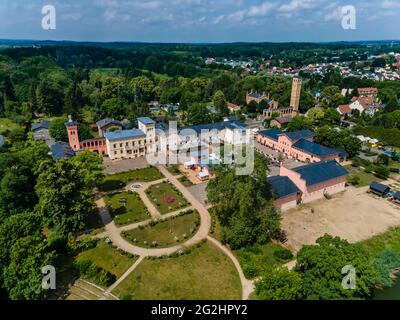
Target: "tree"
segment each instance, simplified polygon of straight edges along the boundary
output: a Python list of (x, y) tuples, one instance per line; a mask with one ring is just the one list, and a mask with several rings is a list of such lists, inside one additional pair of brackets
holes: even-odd
[(227, 102), (225, 98), (225, 96), (223, 92), (219, 90), (220, 91), (216, 91), (213, 97), (213, 103), (216, 108), (216, 109), (222, 116), (226, 116), (229, 114), (229, 110), (227, 107)]
[(25, 167), (14, 167), (7, 171), (1, 180), (0, 185), (0, 216), (11, 215), (22, 211), (29, 208), (38, 201), (34, 189), (35, 180), (29, 168)]
[[(373, 295), (374, 287), (377, 274), (371, 263), (368, 253), (359, 245), (350, 243), (337, 237), (326, 235), (317, 240), (315, 245), (306, 245), (298, 252), (295, 270), (301, 274), (303, 281), (303, 290), (305, 299), (320, 300), (347, 299), (370, 299)], [(356, 285), (355, 289), (347, 289), (343, 288), (342, 283), (344, 276), (341, 272), (345, 266), (353, 266), (356, 272), (355, 277)]]
[(287, 127), (287, 130), (292, 132), (295, 131), (310, 129), (311, 129), (312, 125), (312, 121), (308, 118), (303, 116), (296, 116), (290, 121)]
[(195, 125), (207, 123), (209, 123), (211, 119), (211, 115), (210, 112), (206, 106), (201, 104), (194, 104), (189, 107), (187, 115), (187, 120), (190, 124)]
[(377, 158), (376, 164), (381, 165), (388, 166), (390, 161), (390, 156), (385, 154), (379, 154)]
[(102, 181), (104, 177), (103, 170), (104, 170), (102, 157), (94, 152), (89, 151), (85, 151), (77, 154), (71, 161), (76, 167), (80, 168), (81, 173), (84, 175), (84, 180), (86, 185), (91, 186), (95, 185), (97, 183)]
[(390, 175), (390, 171), (388, 167), (377, 165), (379, 166), (375, 166), (373, 170), (374, 170), (375, 176), (381, 179), (386, 180), (388, 179)]
[(290, 271), (286, 268), (282, 268), (280, 269), (273, 269), (266, 272), (262, 275), (261, 279), (257, 281), (255, 285), (255, 289), (257, 296), (259, 300), (297, 300), (302, 298), (302, 290), (303, 284), (301, 276), (298, 272)]
[(324, 126), (316, 130), (316, 133), (314, 138), (315, 142), (328, 147), (341, 149), (347, 152), (351, 158), (357, 155), (361, 149), (362, 144), (360, 140), (352, 134), (352, 132), (348, 130), (337, 130), (328, 126)]
[(272, 203), (272, 193), (269, 186), (266, 182), (266, 164), (258, 154), (255, 160), (255, 170), (251, 176), (240, 176), (236, 174), (236, 167), (232, 166), (220, 166), (216, 167), (216, 178), (207, 185), (208, 201), (215, 206), (215, 210), (217, 217), (223, 228), (222, 236), (224, 242), (226, 242), (234, 249), (249, 245), (256, 243), (264, 243), (269, 240), (273, 233), (279, 229), (280, 221), (280, 217), (274, 209)]
[(336, 124), (341, 120), (341, 116), (339, 112), (335, 109), (333, 108), (329, 108), (325, 111), (323, 119), (324, 121), (325, 122), (329, 124)]
[(76, 163), (67, 160), (63, 160), (57, 162), (39, 175), (36, 186), (36, 192), (39, 198), (37, 209), (42, 216), (45, 223), (48, 227), (53, 228), (60, 234), (65, 236), (70, 232), (76, 232), (82, 230), (85, 226), (85, 222), (88, 215), (92, 212), (94, 207), (91, 196), (91, 185), (87, 184), (91, 179), (85, 174), (85, 170), (80, 168)]
[(42, 281), (43, 275), (41, 271), (43, 266), (50, 265), (54, 265), (56, 253), (47, 249), (43, 238), (36, 236), (29, 236), (19, 239), (11, 246), (10, 253), (10, 264), (3, 269), (4, 287), (8, 292), (10, 298), (14, 300), (21, 299), (32, 300), (45, 298), (47, 291), (42, 289)]

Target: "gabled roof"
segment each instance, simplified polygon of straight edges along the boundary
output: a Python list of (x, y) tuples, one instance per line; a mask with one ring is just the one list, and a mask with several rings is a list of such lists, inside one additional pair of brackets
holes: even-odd
[(279, 136), (279, 135), (283, 133), (284, 132), (278, 129), (272, 129), (270, 130), (264, 130), (259, 132), (259, 134), (265, 137), (267, 137), (277, 141)]
[(378, 93), (378, 89), (375, 87), (368, 87), (366, 88), (358, 88), (358, 91), (359, 95), (366, 94), (376, 94)]
[(133, 139), (142, 137), (146, 137), (146, 135), (142, 130), (136, 129), (132, 129), (130, 130), (126, 130), (110, 132), (105, 133), (105, 138), (110, 141), (116, 141), (120, 140)]
[(321, 157), (324, 157), (332, 155), (339, 155), (340, 152), (337, 150), (323, 146), (319, 144), (309, 141), (305, 139), (301, 139), (292, 146), (303, 151), (307, 153)]
[(265, 95), (260, 94), (256, 92), (252, 92), (248, 94), (249, 97), (259, 99), (263, 97)]
[(68, 143), (64, 142), (57, 142), (51, 146), (52, 152), (52, 156), (54, 160), (60, 160), (64, 158), (70, 158), (74, 156), (76, 154), (75, 153), (69, 145)]
[(351, 114), (352, 111), (349, 105), (347, 104), (345, 105), (339, 105), (338, 110), (341, 114)]
[(289, 196), (301, 192), (298, 188), (288, 177), (284, 176), (272, 176), (267, 179), (268, 182), (271, 186), (277, 199)]
[(349, 175), (348, 174), (348, 171), (344, 168), (338, 163), (334, 159), (329, 161), (324, 161), (310, 164), (292, 169), (292, 171), (296, 172), (300, 174), (302, 179), (306, 181), (306, 185), (309, 186), (317, 184), (337, 178)]
[(104, 128), (104, 127), (109, 125), (112, 124), (119, 126), (122, 126), (121, 122), (118, 121), (112, 118), (105, 118), (103, 119), (98, 121), (96, 124), (100, 129)]
[(375, 181), (373, 181), (370, 185), (370, 189), (374, 191), (376, 191), (380, 193), (386, 193), (390, 191), (390, 187), (383, 184), (379, 183)]
[(278, 117), (273, 120), (277, 121), (280, 124), (286, 124), (290, 122), (293, 118), (292, 116), (284, 116), (282, 117)]
[(140, 122), (145, 125), (154, 124), (155, 124), (155, 121), (148, 117), (141, 117), (137, 119), (138, 121), (139, 122)]
[(288, 132), (281, 133), (283, 134), (287, 137), (294, 142), (299, 140), (302, 139), (310, 138), (314, 136), (314, 134), (312, 131), (308, 130), (300, 130), (302, 131)]
[(35, 123), (33, 123), (31, 128), (33, 132), (34, 131), (35, 131), (39, 129), (49, 129), (49, 121), (43, 120), (42, 121)]

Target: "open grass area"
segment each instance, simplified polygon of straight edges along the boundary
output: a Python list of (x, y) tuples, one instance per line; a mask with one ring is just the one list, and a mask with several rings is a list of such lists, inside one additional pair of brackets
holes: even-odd
[(359, 242), (362, 246), (374, 256), (380, 252), (386, 249), (390, 249), (400, 255), (400, 227), (394, 227), (381, 234), (375, 236), (365, 241)]
[(83, 252), (78, 255), (76, 259), (79, 260), (88, 260), (107, 271), (111, 272), (113, 274), (118, 278), (124, 274), (134, 263), (138, 258), (123, 252), (108, 244), (103, 241), (99, 241), (97, 246), (94, 248)]
[(154, 167), (149, 167), (147, 168), (139, 169), (106, 176), (103, 181), (103, 182), (99, 184), (99, 189), (102, 191), (110, 191), (120, 189), (124, 187), (129, 183), (134, 182), (148, 182), (163, 179), (164, 177), (158, 169)]
[(148, 211), (146, 207), (138, 194), (130, 191), (115, 194), (107, 197), (107, 203), (114, 218), (114, 222), (115, 222), (117, 226), (122, 226), (146, 220), (150, 218)]
[(0, 134), (4, 134), (8, 131), (12, 131), (17, 129), (22, 127), (13, 121), (7, 118), (0, 118)]
[(379, 182), (383, 180), (378, 178), (374, 175), (375, 174), (365, 172), (362, 168), (358, 167), (354, 167), (350, 165), (344, 167), (349, 171), (349, 173), (348, 180), (351, 181), (352, 177), (357, 176), (359, 179), (359, 183), (354, 186), (358, 188), (370, 185), (372, 181), (377, 181)]
[(138, 246), (147, 248), (154, 247), (159, 247), (161, 248), (170, 247), (186, 241), (196, 233), (200, 224), (200, 217), (196, 211), (188, 210), (187, 213), (180, 216), (168, 219), (162, 222), (158, 222), (157, 224), (151, 224), (145, 227), (132, 230), (123, 233), (124, 238)]
[(179, 169), (179, 165), (175, 164), (173, 165), (171, 165), (167, 167), (167, 169), (170, 173), (174, 175), (174, 176), (182, 174)]
[(165, 214), (182, 209), (190, 205), (183, 196), (170, 182), (164, 182), (153, 186), (146, 190), (146, 193), (149, 198), (156, 207), (161, 214)]
[(183, 176), (178, 179), (185, 187), (189, 187), (195, 185), (185, 176)]
[(277, 257), (277, 252), (285, 251), (287, 255), (290, 251), (275, 243), (270, 242), (263, 245), (255, 245), (237, 250), (234, 251), (242, 267), (243, 271), (245, 275), (248, 279), (252, 279), (260, 276), (264, 270), (268, 270), (269, 268), (279, 266), (293, 259), (293, 257), (285, 259), (281, 259)]
[(211, 243), (207, 242), (191, 249), (190, 253), (174, 258), (152, 259), (144, 259), (137, 268), (112, 292), (121, 298), (129, 298), (137, 300), (151, 300), (155, 299), (166, 300), (237, 300), (241, 299), (241, 285), (238, 273), (230, 259), (220, 250)]

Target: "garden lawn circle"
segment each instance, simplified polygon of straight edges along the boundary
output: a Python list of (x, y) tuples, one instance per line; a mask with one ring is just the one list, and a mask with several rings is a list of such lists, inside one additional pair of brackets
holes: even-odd
[(107, 197), (107, 204), (113, 217), (114, 217), (114, 221), (117, 226), (123, 226), (143, 221), (149, 219), (150, 217), (148, 210), (138, 194), (131, 191), (113, 194)]
[(197, 211), (191, 210), (183, 211), (179, 216), (169, 218), (165, 220), (154, 221), (148, 225), (131, 230), (123, 232), (122, 235), (128, 241), (137, 246), (147, 248), (166, 248), (182, 244), (195, 235), (200, 225), (200, 217)]
[(189, 206), (190, 205), (181, 193), (169, 182), (164, 182), (154, 185), (148, 188), (145, 192), (150, 201), (152, 202), (155, 207), (161, 214), (165, 214), (179, 210)]

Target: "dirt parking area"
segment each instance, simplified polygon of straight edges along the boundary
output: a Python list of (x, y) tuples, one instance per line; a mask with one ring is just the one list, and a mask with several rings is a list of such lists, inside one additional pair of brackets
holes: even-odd
[(129, 171), (138, 169), (142, 169), (148, 167), (149, 165), (145, 157), (138, 157), (140, 158), (130, 159), (111, 160), (108, 158), (104, 158), (103, 163), (105, 167), (105, 174), (112, 174)]
[(368, 187), (358, 188), (349, 187), (345, 192), (336, 195), (330, 200), (322, 199), (318, 201), (303, 205), (282, 214), (282, 227), (287, 233), (288, 240), (287, 244), (292, 250), (297, 251), (305, 244), (313, 244), (317, 239), (325, 234), (328, 234), (346, 239), (352, 243), (367, 239), (377, 234), (384, 232), (392, 226), (400, 225), (400, 207), (389, 202), (389, 201), (367, 193)]

